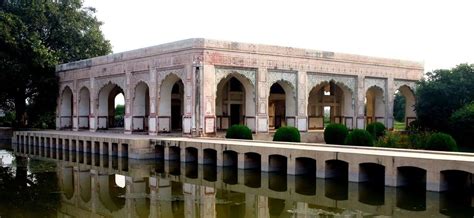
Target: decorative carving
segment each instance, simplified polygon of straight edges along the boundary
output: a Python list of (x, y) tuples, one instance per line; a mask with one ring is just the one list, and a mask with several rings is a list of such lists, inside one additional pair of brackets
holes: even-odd
[(270, 88), (275, 82), (282, 81), (287, 82), (291, 87), (293, 91), (293, 96), (296, 100), (296, 92), (297, 82), (296, 76), (297, 72), (291, 72), (273, 71), (268, 71), (267, 76), (267, 82), (269, 90)]
[(222, 79), (226, 77), (230, 74), (235, 73), (239, 74), (247, 78), (255, 88), (256, 74), (256, 70), (251, 69), (247, 69), (229, 68), (220, 68), (216, 67), (216, 75), (215, 79), (216, 83), (214, 84), (219, 84), (219, 83)]
[(185, 78), (185, 72), (184, 68), (179, 68), (179, 69), (161, 70), (157, 69), (157, 78), (158, 84), (161, 84), (166, 77), (171, 74), (174, 74), (178, 76), (182, 81), (184, 84)]
[(106, 85), (110, 83), (112, 84), (116, 84), (118, 86), (125, 92), (126, 92), (125, 79), (125, 75), (121, 75), (123, 76), (116, 77), (98, 78), (94, 81), (96, 81), (96, 83), (95, 87), (97, 87), (97, 89), (95, 89), (95, 92), (93, 96), (96, 98), (98, 98), (98, 94), (102, 88)]
[(323, 82), (328, 82), (333, 81), (338, 84), (345, 86), (353, 94), (356, 89), (356, 78), (350, 76), (332, 75), (310, 74), (307, 74), (307, 93), (311, 93), (309, 92), (316, 86), (322, 83)]
[(415, 81), (401, 80), (394, 80), (394, 85), (395, 89), (399, 89), (400, 87), (404, 85), (409, 87), (410, 88), (412, 92), (414, 92), (416, 88), (416, 83)]
[(385, 79), (377, 78), (365, 78), (364, 85), (365, 83), (365, 92), (367, 92), (370, 87), (376, 86), (382, 89), (385, 94), (386, 92), (386, 81)]

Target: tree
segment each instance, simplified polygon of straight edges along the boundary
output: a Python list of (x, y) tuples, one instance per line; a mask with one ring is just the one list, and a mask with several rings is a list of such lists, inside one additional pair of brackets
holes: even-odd
[(55, 66), (60, 63), (64, 63), (107, 54), (111, 52), (111, 45), (103, 36), (100, 29), (101, 24), (94, 15), (96, 9), (90, 8), (82, 8), (82, 0), (71, 0), (55, 1), (51, 0), (39, 1), (30, 1), (10, 0), (0, 2), (0, 108), (9, 111), (14, 110), (16, 114), (16, 121), (17, 127), (24, 127), (28, 124), (33, 125), (45, 114), (53, 118), (58, 92), (58, 79), (55, 73)]
[(399, 122), (404, 122), (405, 114), (405, 97), (399, 92), (398, 91), (395, 95), (394, 101), (394, 105), (393, 109), (394, 119)]
[(465, 105), (474, 101), (474, 65), (462, 64), (450, 70), (442, 69), (427, 73), (427, 78), (419, 82), (417, 87), (415, 108), (419, 125), (427, 129), (445, 132), (450, 132), (449, 124), (449, 119), (454, 112)]

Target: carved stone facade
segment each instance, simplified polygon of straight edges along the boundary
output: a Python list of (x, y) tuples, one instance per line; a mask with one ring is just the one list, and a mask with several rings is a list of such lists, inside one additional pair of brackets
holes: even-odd
[[(270, 130), (269, 125), (277, 119), (283, 124), (295, 126), (302, 132), (318, 126), (323, 107), (331, 107), (331, 118), (333, 122), (343, 123), (352, 128), (362, 128), (369, 122), (376, 121), (383, 122), (390, 128), (393, 124), (393, 96), (399, 88), (408, 87), (412, 92), (415, 88), (415, 82), (423, 77), (423, 65), (417, 62), (386, 59), (303, 49), (202, 39), (189, 39), (181, 41), (59, 65), (56, 72), (60, 78), (60, 96), (58, 100), (57, 119), (57, 127), (78, 130), (87, 124), (89, 131), (97, 131), (102, 126), (101, 122), (112, 123), (114, 108), (111, 104), (112, 94), (123, 93), (125, 100), (124, 133), (142, 130), (154, 135), (162, 132), (179, 131), (186, 135), (214, 135), (217, 131), (225, 129), (232, 124), (239, 123), (247, 125), (256, 133), (266, 133)], [(276, 118), (269, 109), (270, 87), (276, 83), (281, 84), (281, 89), (276, 99), (285, 103), (286, 116)], [(366, 97), (374, 94), (367, 95), (373, 86), (381, 89), (376, 94), (381, 96), (375, 97), (377, 115), (370, 121), (366, 113)], [(81, 101), (79, 91), (86, 88), (90, 96), (88, 120), (78, 113), (79, 108), (84, 108), (84, 95)], [(103, 109), (103, 102), (108, 102), (108, 106)]]

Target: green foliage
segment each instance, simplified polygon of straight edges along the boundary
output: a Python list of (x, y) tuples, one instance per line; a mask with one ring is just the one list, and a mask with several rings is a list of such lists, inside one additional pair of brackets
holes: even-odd
[(474, 144), (474, 102), (469, 104), (468, 104), (458, 110), (451, 115), (450, 120), (450, 128), (452, 133), (456, 140), (460, 145), (473, 146)]
[[(55, 73), (55, 65), (107, 54), (111, 52), (111, 45), (103, 36), (100, 30), (101, 23), (94, 17), (94, 8), (82, 8), (82, 0), (58, 1), (49, 0), (41, 1), (23, 1), (13, 0), (9, 1), (0, 1), (0, 49), (0, 107), (5, 110), (15, 110), (17, 123), (20, 127), (24, 127), (27, 123), (31, 125), (44, 122), (45, 117), (53, 118), (49, 114), (55, 111), (58, 92), (58, 79)], [(54, 122), (51, 120), (46, 123)]]
[(385, 135), (386, 128), (383, 123), (378, 122), (374, 122), (367, 125), (366, 130), (376, 139)]
[(330, 124), (325, 128), (324, 133), (324, 139), (327, 144), (340, 144), (340, 145), (344, 144), (346, 138), (349, 132), (346, 126), (341, 124)]
[(450, 70), (437, 70), (427, 73), (427, 79), (419, 82), (417, 87), (415, 108), (420, 126), (426, 129), (445, 132), (449, 131), (449, 119), (453, 112), (464, 106), (466, 104), (474, 101), (474, 65), (462, 64)]
[(294, 142), (301, 142), (301, 139), (300, 134), (297, 128), (288, 126), (286, 126), (278, 128), (274, 135), (273, 140), (274, 141)]
[(244, 125), (232, 125), (231, 127), (227, 129), (226, 136), (226, 138), (233, 139), (246, 139), (251, 140), (253, 139), (251, 130), (246, 126)]
[(405, 114), (405, 110), (406, 100), (404, 96), (400, 93), (399, 92), (395, 94), (393, 109), (393, 111), (394, 119), (399, 122), (404, 122)]
[(0, 127), (12, 127), (15, 121), (15, 112), (5, 112), (5, 116), (4, 117), (0, 117)]
[(115, 115), (119, 115), (124, 116), (125, 112), (125, 106), (123, 105), (116, 105), (115, 110)]
[(427, 143), (427, 145), (426, 149), (430, 150), (443, 151), (458, 151), (458, 148), (456, 142), (450, 135), (443, 133), (434, 133), (430, 138)]
[(402, 134), (399, 132), (389, 132), (374, 142), (375, 146), (379, 147), (398, 148), (413, 148), (407, 135)]
[(419, 149), (426, 149), (427, 147), (428, 142), (432, 135), (433, 134), (429, 132), (425, 132), (421, 131), (423, 132), (413, 132), (410, 134), (409, 135), (410, 147), (406, 147), (408, 148)]
[(348, 135), (345, 141), (345, 144), (349, 145), (368, 146), (373, 146), (374, 143), (372, 135), (367, 131), (362, 129), (353, 129)]

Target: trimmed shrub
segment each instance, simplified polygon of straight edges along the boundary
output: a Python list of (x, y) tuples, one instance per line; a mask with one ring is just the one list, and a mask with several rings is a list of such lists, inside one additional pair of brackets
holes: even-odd
[(458, 151), (458, 148), (456, 142), (449, 134), (441, 133), (433, 133), (427, 143), (426, 149), (428, 150), (445, 151)]
[(386, 128), (383, 123), (378, 122), (374, 122), (367, 125), (366, 130), (376, 139), (385, 135), (385, 132)]
[(251, 130), (246, 126), (244, 125), (232, 125), (231, 127), (227, 129), (226, 134), (226, 138), (233, 139), (246, 139), (251, 140), (253, 139)]
[(413, 147), (408, 135), (402, 134), (398, 132), (387, 132), (385, 135), (374, 142), (374, 146), (380, 147), (397, 148), (409, 148), (411, 149), (415, 147)]
[(474, 145), (474, 102), (464, 106), (453, 113), (450, 118), (450, 126), (451, 132), (459, 144), (465, 146), (470, 146)]
[(297, 128), (288, 126), (284, 126), (286, 127), (282, 127), (278, 128), (274, 135), (273, 140), (274, 141), (294, 142), (299, 142), (301, 141), (300, 134)]
[(327, 144), (344, 144), (344, 142), (349, 132), (346, 126), (341, 124), (330, 124), (325, 128), (324, 133), (324, 139)]
[(349, 145), (366, 146), (373, 146), (373, 138), (371, 134), (367, 131), (362, 129), (353, 129), (348, 135), (345, 141), (345, 144)]

